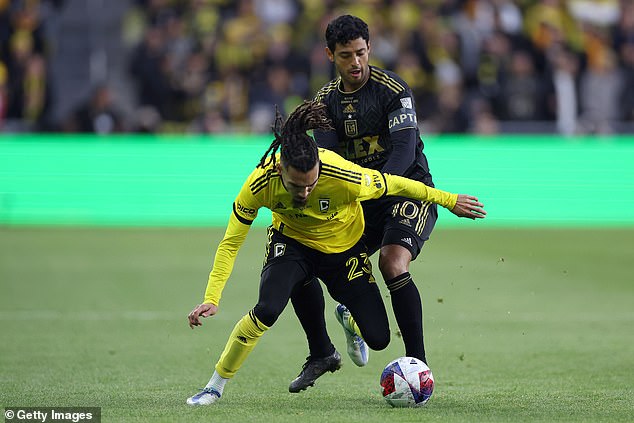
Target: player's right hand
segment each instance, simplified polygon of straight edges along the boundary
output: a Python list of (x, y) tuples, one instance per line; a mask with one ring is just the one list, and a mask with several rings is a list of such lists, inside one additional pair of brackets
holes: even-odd
[(196, 326), (201, 326), (202, 322), (200, 321), (200, 317), (208, 317), (216, 314), (218, 309), (216, 305), (208, 303), (210, 304), (199, 304), (189, 313), (188, 318), (189, 325), (192, 329)]
[(459, 217), (463, 217), (471, 219), (479, 219), (484, 218), (487, 214), (483, 207), (483, 204), (479, 202), (478, 198), (474, 196), (463, 194), (459, 194), (456, 204), (451, 211), (454, 214)]

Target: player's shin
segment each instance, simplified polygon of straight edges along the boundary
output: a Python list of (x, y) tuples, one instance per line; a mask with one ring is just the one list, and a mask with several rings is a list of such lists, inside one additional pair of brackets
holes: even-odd
[(291, 300), (295, 313), (299, 320), (306, 335), (309, 347), (309, 356), (316, 358), (321, 358), (330, 356), (334, 353), (335, 348), (327, 332), (324, 314), (325, 306), (325, 302), (323, 293), (320, 282), (317, 278), (313, 278), (311, 281), (295, 289), (292, 294)]
[(232, 378), (242, 365), (265, 331), (270, 329), (260, 321), (251, 310), (249, 314), (245, 315), (235, 326), (221, 355), (215, 367), (218, 374), (224, 378)]
[(427, 364), (427, 359), (425, 353), (423, 331), (423, 326), (422, 303), (419, 292), (409, 273), (405, 273), (385, 282), (390, 292), (392, 306), (397, 323), (400, 330), (405, 347), (407, 356), (418, 358)]

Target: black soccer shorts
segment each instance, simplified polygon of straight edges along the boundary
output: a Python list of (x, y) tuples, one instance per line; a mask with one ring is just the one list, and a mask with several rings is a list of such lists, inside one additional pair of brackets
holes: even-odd
[(423, 246), (424, 242), (428, 240), (435, 225), (438, 216), (437, 205), (433, 203), (420, 201), (398, 196), (388, 196), (381, 199), (362, 202), (364, 212), (365, 224), (364, 240), (371, 255), (383, 246), (394, 244), (402, 246), (410, 251), (413, 260), (418, 256)]

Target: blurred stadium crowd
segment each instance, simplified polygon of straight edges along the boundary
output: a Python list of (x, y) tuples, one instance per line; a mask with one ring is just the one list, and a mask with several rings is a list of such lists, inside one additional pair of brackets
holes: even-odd
[(46, 37), (47, 18), (73, 4), (72, 0), (0, 0), (0, 128), (8, 121), (26, 122), (30, 131), (107, 132), (268, 133), (276, 105), (286, 113), (305, 98), (311, 98), (321, 86), (335, 76), (325, 53), (323, 36), (326, 24), (338, 14), (349, 13), (362, 17), (370, 26), (371, 63), (398, 72), (413, 89), (423, 130), (429, 133), (454, 133), (549, 132), (567, 135), (631, 132), (634, 127), (634, 1), (628, 0), (276, 0), (128, 0), (120, 17), (121, 24), (107, 35), (120, 42), (125, 59), (125, 93), (115, 91), (110, 76), (91, 81), (91, 93), (63, 116), (53, 117), (53, 98), (66, 94), (57, 90), (50, 77), (48, 62), (55, 53), (55, 40)]

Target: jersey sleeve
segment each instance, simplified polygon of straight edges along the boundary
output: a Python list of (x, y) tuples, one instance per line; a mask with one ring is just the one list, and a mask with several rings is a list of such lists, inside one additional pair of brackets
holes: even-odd
[(386, 195), (393, 196), (401, 196), (424, 201), (428, 201), (437, 204), (450, 210), (453, 209), (457, 201), (458, 195), (430, 187), (421, 182), (409, 179), (401, 176), (388, 174), (375, 170), (357, 166), (357, 171), (361, 173), (361, 182), (358, 197), (361, 201), (380, 198)]
[(319, 147), (328, 149), (334, 151), (336, 151), (339, 145), (338, 138), (336, 131), (332, 130), (321, 130), (315, 129), (313, 132), (314, 139)]
[(397, 175), (383, 174), (387, 184), (387, 195), (391, 195), (402, 196), (417, 199), (421, 201), (428, 201), (439, 205), (451, 211), (455, 206), (459, 195), (434, 188), (428, 186), (421, 182), (413, 180)]
[(408, 87), (405, 85), (403, 90), (389, 103), (387, 110), (388, 128), (392, 146), (392, 151), (387, 161), (382, 169), (383, 172), (398, 175), (403, 175), (415, 161), (417, 144), (419, 143), (417, 132), (417, 119), (412, 94)]
[(250, 226), (244, 223), (237, 218), (236, 214), (232, 213), (230, 217), (226, 232), (216, 251), (212, 269), (209, 276), (203, 302), (218, 305), (224, 288), (233, 268), (238, 251), (246, 238)]
[(450, 210), (454, 208), (457, 201), (458, 195), (444, 191), (428, 186), (421, 182), (396, 175), (387, 174), (375, 169), (365, 168), (345, 159), (333, 152), (321, 150), (320, 156), (328, 162), (330, 167), (334, 167), (340, 178), (352, 183), (347, 184), (351, 198), (361, 201), (376, 199), (386, 196), (401, 196), (423, 201), (427, 201), (437, 204)]
[(233, 204), (233, 210), (225, 233), (217, 248), (212, 269), (209, 275), (207, 286), (204, 297), (203, 303), (211, 303), (218, 306), (224, 288), (233, 268), (236, 256), (246, 237), (253, 221), (257, 216), (258, 210), (262, 206), (251, 192), (250, 183), (254, 176), (253, 172), (243, 186), (238, 196)]

